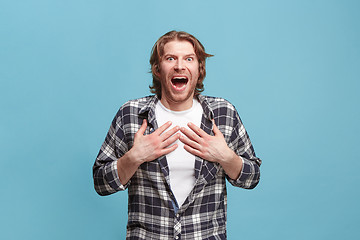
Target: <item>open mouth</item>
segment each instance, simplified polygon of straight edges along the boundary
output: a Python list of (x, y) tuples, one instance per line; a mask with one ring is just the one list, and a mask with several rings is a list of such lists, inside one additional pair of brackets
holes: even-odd
[(186, 87), (188, 80), (188, 78), (184, 77), (173, 77), (171, 80), (171, 82), (174, 88), (178, 90), (181, 90)]

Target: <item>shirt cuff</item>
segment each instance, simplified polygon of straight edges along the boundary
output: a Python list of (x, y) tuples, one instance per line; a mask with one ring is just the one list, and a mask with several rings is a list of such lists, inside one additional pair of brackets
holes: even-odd
[(115, 190), (118, 191), (122, 191), (127, 189), (130, 183), (130, 179), (125, 185), (121, 184), (117, 169), (117, 161), (112, 161), (114, 162), (111, 162), (107, 169), (106, 176), (108, 176), (108, 182), (111, 187)]
[(243, 164), (241, 172), (237, 180), (235, 181), (240, 183), (242, 182), (245, 182), (248, 178), (251, 173), (251, 165), (247, 159), (243, 158), (242, 159)]
[(254, 165), (251, 161), (247, 159), (242, 157), (243, 165), (242, 164), (242, 169), (238, 178), (234, 180), (235, 179), (232, 179), (228, 178), (230, 183), (234, 186), (240, 187), (243, 188), (252, 188), (253, 184), (255, 184), (254, 187), (256, 184), (257, 180), (254, 178), (256, 175), (254, 167)]

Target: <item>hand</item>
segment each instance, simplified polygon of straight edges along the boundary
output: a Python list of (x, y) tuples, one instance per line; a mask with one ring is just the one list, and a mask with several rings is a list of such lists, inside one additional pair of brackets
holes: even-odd
[(191, 130), (183, 127), (179, 130), (186, 136), (181, 136), (180, 140), (184, 145), (185, 150), (192, 154), (200, 157), (206, 160), (213, 162), (219, 163), (223, 168), (229, 177), (236, 180), (239, 176), (242, 169), (243, 160), (232, 150), (228, 146), (223, 135), (217, 127), (213, 120), (213, 127), (214, 137), (208, 134), (200, 128), (192, 123), (187, 124)]
[(213, 126), (214, 137), (208, 134), (200, 128), (193, 123), (189, 123), (188, 126), (191, 130), (185, 128), (181, 128), (181, 132), (186, 136), (180, 136), (180, 141), (184, 143), (184, 148), (189, 152), (195, 155), (212, 162), (220, 162), (227, 159), (232, 156), (232, 151), (228, 146), (225, 140), (223, 135), (214, 123)]
[(179, 131), (178, 125), (171, 129), (166, 132), (164, 131), (171, 126), (172, 122), (167, 122), (152, 133), (148, 135), (144, 135), (147, 126), (147, 122), (148, 121), (144, 120), (140, 128), (134, 137), (134, 143), (132, 147), (129, 152), (137, 162), (138, 160), (141, 165), (141, 163), (155, 160), (157, 158), (167, 154), (175, 150), (179, 146), (176, 144), (172, 145), (175, 141), (179, 139), (181, 133), (175, 133)]

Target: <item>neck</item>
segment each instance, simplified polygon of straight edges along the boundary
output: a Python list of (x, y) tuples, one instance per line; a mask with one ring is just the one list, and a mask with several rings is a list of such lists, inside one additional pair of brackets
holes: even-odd
[(160, 100), (164, 107), (165, 107), (170, 110), (175, 111), (183, 111), (187, 110), (191, 108), (193, 104), (193, 97), (190, 98), (185, 101), (178, 101), (180, 102), (174, 101), (170, 101), (167, 99), (162, 97)]

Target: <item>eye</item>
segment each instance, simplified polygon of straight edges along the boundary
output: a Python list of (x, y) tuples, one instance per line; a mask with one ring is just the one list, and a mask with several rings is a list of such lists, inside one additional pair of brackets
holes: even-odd
[(166, 59), (169, 61), (173, 61), (174, 59), (174, 57), (167, 57)]
[(187, 61), (193, 61), (193, 58), (191, 57), (186, 58)]

